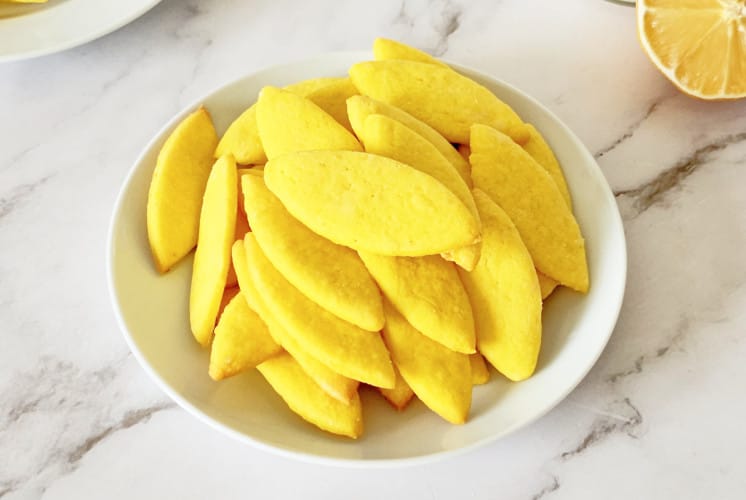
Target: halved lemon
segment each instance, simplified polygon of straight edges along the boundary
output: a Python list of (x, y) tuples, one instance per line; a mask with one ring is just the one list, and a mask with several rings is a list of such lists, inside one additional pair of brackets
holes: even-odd
[(687, 94), (704, 99), (733, 99), (746, 97), (746, 0), (637, 0), (638, 32), (642, 46), (655, 65), (678, 87)]

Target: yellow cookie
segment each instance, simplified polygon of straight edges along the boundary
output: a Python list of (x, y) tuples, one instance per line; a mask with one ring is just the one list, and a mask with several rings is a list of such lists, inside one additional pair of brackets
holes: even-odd
[(496, 369), (514, 382), (527, 378), (534, 372), (541, 343), (541, 317), (542, 305), (540, 288), (531, 257), (516, 228), (506, 213), (485, 194), (476, 188), (474, 196), (483, 221), (482, 257), (472, 273), (459, 272), (471, 300), (476, 326), (478, 350)]
[(587, 292), (589, 284), (584, 242), (577, 223), (556, 185), (548, 173), (527, 153), (502, 133), (483, 125), (474, 125), (470, 144), (471, 150), (472, 174), (475, 186), (482, 190), (506, 212), (517, 228), (538, 270), (549, 277), (580, 292)]
[(394, 385), (395, 377), (388, 353), (379, 333), (366, 331), (333, 315), (310, 300), (289, 283), (271, 264), (261, 250), (252, 233), (248, 233), (244, 242), (248, 261), (253, 264), (248, 268), (252, 281), (268, 310), (277, 321), (311, 356), (338, 373), (350, 378), (376, 386), (390, 388)]
[(252, 104), (234, 120), (223, 135), (214, 151), (215, 158), (227, 154), (233, 154), (238, 163), (246, 165), (254, 163), (261, 163), (267, 160), (261, 141), (256, 123), (256, 104)]
[(242, 177), (247, 174), (256, 175), (263, 177), (263, 170), (257, 170), (254, 168), (238, 168), (237, 173), (237, 179), (238, 183), (237, 188), (237, 196), (238, 202), (237, 211), (245, 216), (245, 202), (244, 195), (242, 191)]
[(478, 353), (472, 353), (469, 357), (471, 367), (472, 379), (472, 383), (475, 385), (481, 385), (486, 383), (489, 381), (490, 375), (483, 356)]
[(265, 254), (277, 270), (293, 285), (309, 298), (335, 315), (366, 330), (377, 331), (382, 328), (384, 321), (380, 292), (356, 252), (348, 248), (335, 244), (312, 231), (288, 213), (277, 197), (268, 190), (263, 179), (255, 176), (244, 176), (243, 181), (243, 190), (246, 201), (245, 207), (256, 239)]
[(239, 292), (227, 305), (215, 329), (215, 334), (212, 344), (210, 357), (209, 372), (210, 377), (217, 381), (255, 367), (270, 357), (279, 353), (282, 349), (273, 339), (261, 318), (249, 307), (243, 294)]
[(543, 167), (552, 178), (559, 190), (568, 207), (572, 210), (572, 203), (569, 191), (560, 165), (551, 149), (544, 139), (532, 124), (526, 124), (530, 138), (522, 147), (537, 163)]
[(468, 355), (454, 352), (423, 335), (410, 325), (388, 302), (384, 300), (384, 309), (386, 316), (386, 324), (383, 331), (384, 338), (397, 368), (406, 382), (421, 401), (433, 411), (451, 423), (460, 424), (465, 422), (471, 405), (472, 379), (470, 364)]
[(528, 133), (521, 120), (515, 112), (486, 88), (472, 80), (446, 67), (420, 62), (400, 60), (357, 62), (349, 71), (352, 80), (360, 93), (400, 108), (433, 127), (451, 143), (469, 143), (470, 126), (476, 123), (486, 124), (505, 132), (517, 142), (522, 143), (528, 141)]
[(554, 290), (558, 286), (558, 282), (552, 279), (537, 271), (538, 278), (540, 287), (542, 300), (547, 298)]
[[(214, 153), (216, 158), (226, 154), (232, 154), (239, 164), (260, 164), (268, 161), (258, 132), (256, 117), (256, 104), (252, 104), (230, 125), (218, 144)], [(305, 96), (318, 89), (330, 85), (336, 85), (339, 80), (347, 80), (344, 78), (319, 78), (302, 81), (283, 88), (300, 96)]]
[[(339, 401), (349, 404), (354, 398), (357, 393), (359, 382), (339, 374), (332, 370), (312, 356), (280, 325), (263, 305), (256, 306), (262, 310), (262, 315), (266, 320), (272, 335), (294, 358), (308, 375), (328, 394)], [(260, 301), (255, 303), (259, 305)]]
[(481, 254), (481, 244), (477, 243), (472, 245), (455, 249), (442, 253), (441, 255), (445, 260), (453, 262), (465, 270), (470, 271), (476, 266)]
[[(245, 234), (251, 230), (243, 207), (244, 203), (244, 198), (242, 193), (241, 180), (242, 176), (248, 173), (253, 173), (252, 169), (244, 168), (239, 168), (237, 171), (237, 179), (238, 183), (237, 190), (237, 206), (236, 221), (234, 237), (234, 241), (243, 240)], [(237, 282), (237, 279), (233, 265), (231, 263), (226, 281), (226, 287), (236, 286)]]
[(253, 283), (250, 273), (243, 241), (235, 241), (232, 251), (238, 277), (243, 294), (250, 308), (257, 313), (267, 326), (270, 335), (274, 341), (291, 354), (309, 376), (323, 389), (334, 398), (346, 403), (350, 402), (360, 383), (335, 372), (320, 362), (312, 356), (282, 327), (269, 312), (261, 296), (257, 291)]
[(455, 168), (467, 184), (471, 187), (470, 167), (467, 156), (465, 160), (448, 141), (438, 132), (430, 126), (401, 109), (365, 96), (358, 95), (347, 99), (347, 112), (352, 126), (357, 136), (362, 137), (364, 133), (364, 124), (367, 117), (372, 114), (380, 114), (398, 121), (430, 142)]
[(373, 49), (374, 59), (379, 60), (399, 59), (404, 60), (416, 61), (438, 65), (438, 66), (449, 67), (444, 63), (420, 50), (397, 41), (384, 38), (375, 38), (373, 45)]
[[(411, 166), (418, 170), (431, 176), (440, 182), (458, 197), (478, 222), (479, 218), (469, 187), (452, 165), (430, 142), (397, 120), (378, 114), (371, 114), (365, 119), (363, 135), (360, 137), (367, 152), (393, 159)], [(443, 255), (448, 260), (454, 261), (467, 270), (473, 269), (479, 258), (479, 243), (465, 248), (453, 250)]]
[(197, 242), (200, 214), (205, 186), (213, 163), (212, 152), (217, 142), (217, 136), (210, 117), (205, 108), (200, 108), (183, 120), (170, 135), (159, 152), (148, 195), (147, 210), (147, 229), (150, 246), (155, 264), (159, 272), (164, 273), (192, 250)]
[(309, 376), (325, 391), (334, 398), (346, 403), (350, 402), (353, 398), (359, 385), (358, 381), (347, 378), (335, 372), (310, 355), (279, 323), (269, 311), (261, 296), (256, 289), (250, 275), (243, 241), (234, 243), (233, 250), (238, 267), (243, 294), (248, 304), (261, 318), (267, 326), (269, 334), (274, 341), (291, 354)]
[(361, 151), (362, 147), (353, 134), (346, 129), (331, 116), (310, 100), (287, 91), (268, 86), (263, 88), (258, 99), (256, 116), (259, 133), (264, 150), (269, 160), (288, 153), (316, 150), (340, 150)]
[(461, 201), (437, 180), (411, 167), (390, 159), (370, 154), (344, 151), (315, 151), (285, 155), (270, 161), (265, 168), (265, 180), (270, 190), (279, 198), (290, 213), (313, 231), (338, 244), (383, 255), (397, 255), (414, 256), (435, 254), (475, 243), (479, 237), (479, 224)]
[(200, 217), (198, 241), (194, 259), (190, 293), (190, 325), (195, 339), (204, 346), (210, 343), (231, 262), (231, 248), (235, 232), (237, 201), (237, 170), (235, 162), (230, 155), (218, 159), (213, 166), (206, 184)]
[(337, 85), (341, 82), (348, 79), (344, 77), (322, 77), (318, 78), (309, 79), (294, 83), (284, 87), (282, 89), (304, 97), (318, 90), (331, 85)]
[(353, 131), (348, 117), (346, 103), (347, 99), (358, 94), (357, 90), (350, 78), (339, 78), (306, 94), (299, 94), (307, 98), (326, 112), (349, 131)]
[(414, 396), (414, 393), (411, 388), (402, 377), (398, 370), (395, 367), (396, 381), (393, 389), (388, 389), (378, 388), (379, 391), (384, 397), (396, 410), (401, 411), (406, 408), (406, 407)]
[(269, 359), (258, 366), (260, 372), (293, 412), (297, 414), (310, 423), (325, 431), (355, 439), (361, 436), (363, 431), (362, 408), (359, 396), (356, 392), (348, 405), (333, 398), (317, 385), (315, 381), (306, 374), (298, 363), (289, 354), (285, 353)]
[(468, 353), (475, 353), (475, 333), (474, 320), (470, 303), (455, 267), (438, 256), (428, 256), (415, 258), (382, 256), (360, 251), (361, 258), (388, 300), (404, 317), (411, 324), (424, 335), (457, 352)]
[[(569, 191), (561, 168), (556, 158), (551, 149), (542, 136), (534, 126), (530, 124), (525, 124), (529, 132), (530, 138), (522, 147), (539, 165), (543, 167), (552, 178), (560, 192), (568, 207), (572, 210), (572, 203)], [(537, 271), (542, 295), (542, 299), (546, 299), (554, 290), (559, 284), (557, 281)]]

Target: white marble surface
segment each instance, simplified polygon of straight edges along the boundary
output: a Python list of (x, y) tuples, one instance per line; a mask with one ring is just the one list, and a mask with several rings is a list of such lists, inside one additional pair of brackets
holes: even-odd
[[(143, 18), (105, 38), (64, 53), (0, 67), (0, 498), (336, 498), (664, 499), (742, 499), (746, 493), (746, 400), (746, 338), (746, 103), (702, 103), (680, 95), (650, 64), (637, 45), (633, 9), (598, 0), (410, 1), (166, 0)], [(205, 426), (169, 401), (136, 364), (116, 327), (105, 286), (104, 249), (108, 220), (118, 188), (140, 149), (170, 116), (214, 87), (255, 69), (332, 50), (367, 48), (376, 35), (394, 37), (502, 78), (538, 98), (573, 128), (597, 158), (615, 192), (624, 217), (629, 249), (628, 289), (620, 321), (608, 347), (586, 380), (560, 405), (540, 421), (503, 440), (466, 455), (433, 464), (397, 470), (344, 470), (293, 462), (241, 445)]]

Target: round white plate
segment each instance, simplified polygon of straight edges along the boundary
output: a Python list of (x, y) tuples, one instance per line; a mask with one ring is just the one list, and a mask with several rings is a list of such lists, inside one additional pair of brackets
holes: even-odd
[(371, 58), (369, 53), (338, 53), (260, 71), (222, 87), (177, 115), (158, 133), (136, 161), (120, 193), (111, 222), (107, 260), (110, 291), (115, 313), (128, 344), (146, 371), (181, 406), (215, 428), (239, 440), (288, 456), (317, 462), (359, 466), (392, 465), (420, 462), (480, 446), (521, 428), (549, 411), (581, 381), (600, 355), (614, 327), (623, 298), (626, 273), (626, 250), (622, 224), (615, 200), (594, 159), (572, 132), (538, 102), (509, 86), (483, 74), (455, 65), (456, 69), (485, 85), (543, 133), (563, 165), (578, 221), (586, 239), (591, 288), (586, 296), (562, 288), (550, 297), (545, 306), (543, 344), (536, 374), (522, 383), (511, 383), (493, 371), (490, 383), (475, 388), (469, 422), (459, 427), (447, 423), (416, 401), (400, 414), (394, 411), (374, 391), (363, 391), (365, 435), (356, 441), (324, 434), (292, 413), (255, 370), (216, 384), (207, 375), (209, 352), (194, 341), (188, 324), (188, 299), (192, 258), (186, 259), (165, 276), (158, 275), (152, 263), (146, 233), (146, 204), (148, 187), (160, 147), (177, 122), (203, 102), (221, 134), (235, 117), (256, 99), (258, 91), (267, 84), (280, 86), (312, 77), (345, 75), (351, 63)]
[(30, 58), (56, 52), (80, 45), (105, 35), (127, 24), (140, 16), (160, 2), (160, 0), (51, 0), (44, 4), (0, 4), (0, 62)]

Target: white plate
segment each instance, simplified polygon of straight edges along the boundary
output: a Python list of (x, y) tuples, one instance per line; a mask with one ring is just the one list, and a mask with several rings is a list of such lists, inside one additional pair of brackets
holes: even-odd
[(161, 1), (159, 0), (52, 0), (44, 4), (0, 4), (0, 62), (24, 59), (48, 54), (77, 46), (110, 33), (139, 17)]
[(256, 370), (216, 384), (207, 375), (209, 353), (194, 341), (188, 325), (188, 294), (191, 270), (191, 257), (164, 276), (159, 276), (153, 266), (146, 236), (146, 203), (148, 188), (159, 149), (177, 122), (203, 102), (212, 114), (219, 133), (254, 100), (262, 85), (283, 85), (311, 77), (344, 75), (353, 62), (371, 58), (369, 53), (339, 53), (261, 71), (222, 87), (180, 113), (159, 132), (136, 161), (122, 189), (111, 222), (108, 255), (109, 284), (115, 313), (131, 349), (148, 374), (180, 405), (215, 428), (239, 440), (288, 456), (317, 462), (359, 466), (392, 465), (421, 462), (488, 443), (518, 429), (539, 418), (559, 402), (581, 381), (600, 355), (614, 327), (623, 298), (626, 273), (626, 252), (623, 228), (614, 197), (592, 156), (566, 126), (536, 101), (517, 90), (486, 75), (454, 65), (456, 69), (484, 84), (544, 134), (564, 167), (579, 223), (586, 238), (591, 281), (591, 291), (585, 296), (561, 288), (547, 302), (544, 314), (544, 339), (537, 372), (530, 380), (511, 384), (494, 372), (488, 385), (476, 387), (469, 422), (461, 427), (448, 424), (416, 402), (402, 413), (396, 413), (374, 392), (364, 392), (365, 435), (356, 442), (322, 433), (289, 411)]

